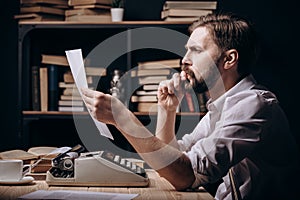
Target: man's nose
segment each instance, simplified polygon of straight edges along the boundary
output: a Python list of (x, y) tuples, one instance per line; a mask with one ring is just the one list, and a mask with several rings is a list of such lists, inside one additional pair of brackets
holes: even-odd
[(185, 56), (182, 60), (181, 70), (186, 71), (184, 70), (188, 70), (189, 67), (192, 66), (192, 62), (186, 57)]

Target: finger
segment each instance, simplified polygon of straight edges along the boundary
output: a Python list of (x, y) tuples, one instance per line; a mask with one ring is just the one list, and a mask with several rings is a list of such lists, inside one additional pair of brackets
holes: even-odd
[(181, 71), (180, 75), (181, 81), (183, 81), (187, 80), (187, 75), (185, 71)]
[(168, 91), (166, 92), (169, 94), (174, 94), (175, 89), (174, 86), (174, 80), (172, 79), (168, 82), (167, 87)]
[(83, 93), (82, 99), (83, 97), (84, 102), (88, 105), (92, 106), (94, 103), (94, 98), (89, 97), (84, 94)]
[(81, 88), (81, 90), (82, 94), (86, 96), (86, 97), (93, 98), (94, 98), (95, 94), (94, 93), (95, 91), (88, 88)]
[(167, 93), (168, 93), (168, 86), (169, 82), (168, 84), (169, 80), (164, 81), (160, 82), (158, 91), (162, 94)]
[(181, 89), (180, 88), (181, 81), (180, 76), (178, 73), (175, 73), (172, 78), (172, 79), (174, 83), (174, 88), (177, 90)]

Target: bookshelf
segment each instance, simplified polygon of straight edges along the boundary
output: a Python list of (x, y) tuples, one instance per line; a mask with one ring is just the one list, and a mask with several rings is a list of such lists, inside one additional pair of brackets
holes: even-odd
[[(89, 116), (87, 112), (79, 112), (37, 111), (32, 110), (31, 83), (31, 66), (41, 66), (41, 54), (57, 54), (64, 55), (65, 50), (81, 48), (83, 52), (84, 57), (98, 44), (110, 37), (128, 30), (133, 30), (139, 28), (162, 28), (176, 31), (188, 35), (187, 29), (190, 22), (141, 21), (129, 21), (109, 23), (84, 23), (61, 21), (49, 21), (47, 22), (20, 22), (18, 26), (18, 97), (19, 128), (18, 139), (19, 146), (26, 148), (39, 145), (66, 146), (73, 146), (81, 142), (76, 133), (76, 127), (74, 126), (73, 117), (75, 115), (81, 119), (88, 120)], [(99, 83), (104, 92), (109, 92), (111, 73), (115, 68), (120, 69), (126, 72), (139, 61), (138, 59), (142, 57), (146, 59), (149, 56), (151, 60), (156, 57), (169, 57), (173, 58), (177, 56), (166, 51), (158, 52), (150, 48), (141, 50), (131, 51), (117, 58), (108, 68), (108, 75)], [(192, 128), (205, 113), (178, 113), (177, 118), (182, 123), (188, 123)], [(145, 124), (149, 123), (149, 118), (155, 118), (155, 116), (151, 116), (147, 113), (138, 112), (134, 112), (137, 117)], [(134, 40), (130, 34), (125, 42), (126, 45), (130, 47)], [(184, 44), (179, 43), (179, 45), (184, 51)], [(44, 139), (48, 140), (45, 144), (40, 142)], [(149, 127), (153, 131), (155, 127)]]

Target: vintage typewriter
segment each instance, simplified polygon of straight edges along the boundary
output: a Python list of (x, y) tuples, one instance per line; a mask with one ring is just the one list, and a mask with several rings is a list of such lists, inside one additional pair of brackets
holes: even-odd
[(47, 185), (58, 185), (81, 186), (124, 186), (129, 187), (133, 186), (144, 187), (149, 185), (149, 179), (143, 167), (139, 166), (127, 159), (108, 151), (82, 152), (82, 146), (76, 146), (64, 153), (59, 155), (52, 160), (52, 167), (47, 172), (46, 179)]

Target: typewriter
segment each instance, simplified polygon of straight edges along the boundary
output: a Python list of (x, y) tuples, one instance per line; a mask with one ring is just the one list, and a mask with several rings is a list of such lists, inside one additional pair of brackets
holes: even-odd
[(58, 156), (52, 160), (52, 167), (47, 172), (46, 179), (47, 185), (57, 185), (80, 186), (110, 186), (141, 187), (145, 187), (149, 185), (149, 179), (144, 168), (132, 162), (128, 159), (123, 158), (120, 156), (108, 151), (80, 152), (80, 147), (76, 147)]

